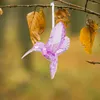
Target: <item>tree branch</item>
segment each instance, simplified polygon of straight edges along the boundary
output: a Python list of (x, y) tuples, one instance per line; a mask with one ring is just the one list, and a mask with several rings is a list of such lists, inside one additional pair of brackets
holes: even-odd
[(62, 0), (55, 0), (53, 1), (57, 1), (69, 6), (70, 7), (75, 8), (72, 10), (76, 10), (84, 12), (98, 16), (100, 19), (100, 13), (98, 13), (86, 8), (85, 10), (85, 7), (81, 7), (81, 6), (70, 3)]
[(100, 4), (100, 2), (98, 1), (92, 0), (88, 0), (91, 2), (98, 4)]
[[(59, 1), (67, 5), (65, 6), (59, 5), (55, 5), (55, 7), (60, 8), (68, 8), (72, 10), (80, 11), (90, 14), (95, 15), (99, 17), (100, 17), (100, 13), (98, 13), (89, 9), (84, 10), (86, 9), (85, 8), (74, 4), (70, 3), (60, 0), (56, 0), (54, 1)], [(50, 4), (32, 4), (30, 5), (1, 5), (0, 8), (4, 9), (5, 8), (12, 8), (25, 7), (41, 7), (46, 8), (51, 7)]]
[(100, 62), (90, 61), (85, 61), (91, 64), (95, 64), (93, 65), (97, 64), (100, 64)]
[(88, 1), (90, 0), (86, 0), (85, 9), (86, 12)]
[(61, 0), (55, 0), (53, 1), (57, 1), (69, 6), (77, 8), (82, 8), (82, 7), (68, 2)]

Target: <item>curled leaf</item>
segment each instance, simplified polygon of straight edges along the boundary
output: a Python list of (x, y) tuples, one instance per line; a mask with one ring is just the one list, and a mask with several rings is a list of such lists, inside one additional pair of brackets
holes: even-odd
[(4, 14), (3, 13), (3, 11), (1, 7), (0, 9), (0, 15)]
[(94, 32), (99, 29), (99, 27), (97, 23), (93, 20), (92, 19), (88, 19), (86, 23), (87, 27), (88, 26), (90, 30), (90, 32)]
[(90, 54), (92, 53), (92, 48), (95, 37), (96, 33), (97, 34), (96, 30), (100, 29), (99, 28), (96, 22), (91, 19), (88, 19), (86, 25), (88, 26), (83, 27), (80, 32), (80, 41), (82, 45), (83, 45), (86, 52)]
[(45, 17), (44, 13), (42, 9), (41, 8), (39, 12), (34, 12), (34, 11), (27, 14), (27, 20), (30, 33), (30, 37), (33, 44), (33, 45), (38, 41), (40, 40), (40, 35), (44, 32), (45, 26)]
[(69, 18), (67, 18), (71, 15), (70, 14), (67, 9), (63, 8), (65, 9), (61, 8), (63, 9), (59, 8), (55, 13), (55, 20), (56, 24), (60, 22), (62, 22), (65, 26), (66, 28), (69, 22)]

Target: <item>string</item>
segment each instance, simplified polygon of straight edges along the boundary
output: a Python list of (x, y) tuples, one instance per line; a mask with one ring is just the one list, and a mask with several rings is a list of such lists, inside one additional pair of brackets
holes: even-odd
[(54, 14), (54, 2), (50, 2), (52, 3), (50, 4), (52, 7), (52, 27), (53, 29), (55, 25)]

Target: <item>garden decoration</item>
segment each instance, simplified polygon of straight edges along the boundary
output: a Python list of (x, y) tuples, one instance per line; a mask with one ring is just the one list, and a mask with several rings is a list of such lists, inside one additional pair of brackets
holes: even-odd
[(36, 42), (36, 44), (31, 48), (33, 49), (31, 49), (23, 55), (22, 59), (27, 55), (32, 52), (35, 51), (41, 52), (44, 57), (48, 60), (49, 60), (51, 64), (50, 65), (50, 71), (51, 79), (53, 79), (57, 70), (58, 60), (58, 56), (64, 52), (69, 48), (70, 40), (66, 35), (66, 29), (63, 23), (61, 22), (57, 23), (55, 27), (54, 24), (54, 2), (51, 3), (52, 9), (52, 30), (48, 41), (45, 45), (43, 42)]
[(56, 26), (52, 29), (48, 42), (45, 44), (41, 42), (37, 42), (32, 48), (33, 49), (31, 49), (23, 55), (22, 59), (27, 55), (32, 52), (35, 51), (41, 52), (45, 58), (49, 60), (51, 62), (50, 67), (51, 80), (52, 79), (53, 79), (55, 75), (57, 68), (58, 60), (58, 56), (68, 49), (69, 48), (70, 40), (66, 35), (66, 30), (64, 24), (62, 22), (58, 22), (60, 23), (56, 24)]

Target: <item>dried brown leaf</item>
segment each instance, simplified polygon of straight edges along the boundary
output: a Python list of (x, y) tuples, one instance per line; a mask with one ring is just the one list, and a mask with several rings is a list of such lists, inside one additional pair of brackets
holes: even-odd
[(27, 14), (27, 20), (30, 33), (30, 37), (33, 44), (33, 45), (38, 41), (40, 40), (40, 35), (44, 32), (45, 26), (45, 17), (44, 13), (42, 9), (41, 8), (39, 12), (34, 12), (34, 11)]
[(1, 7), (0, 9), (0, 15), (4, 14), (3, 13), (3, 11)]
[(65, 9), (58, 9), (55, 13), (55, 20), (56, 24), (60, 22), (60, 21), (64, 23), (64, 24), (66, 28), (69, 22), (69, 18), (68, 18), (70, 15), (67, 9), (63, 8)]
[(93, 41), (94, 43), (95, 35), (97, 34), (96, 30), (100, 29), (99, 28), (98, 24), (93, 20), (92, 19), (88, 19), (86, 24), (88, 25), (84, 27), (83, 27), (80, 32), (80, 41), (82, 45), (83, 45), (86, 52), (90, 54), (92, 53)]

